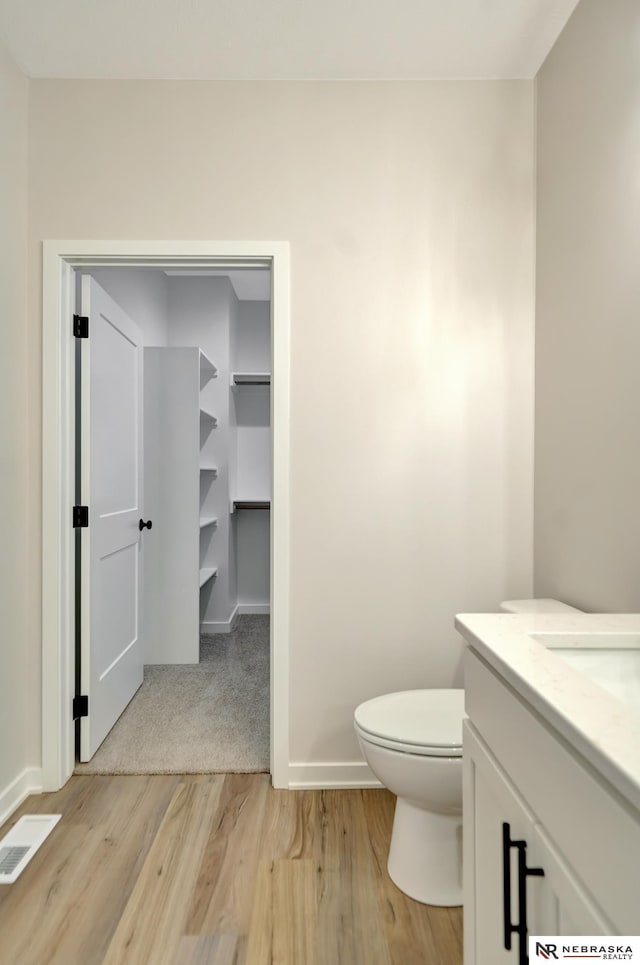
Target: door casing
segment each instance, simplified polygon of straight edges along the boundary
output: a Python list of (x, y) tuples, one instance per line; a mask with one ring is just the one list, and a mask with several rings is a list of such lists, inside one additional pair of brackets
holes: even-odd
[(271, 778), (274, 787), (288, 787), (289, 753), (289, 664), (290, 574), (289, 551), (290, 511), (290, 361), (289, 242), (201, 241), (83, 241), (43, 241), (43, 360), (42, 629), (42, 761), (43, 791), (59, 790), (73, 773), (75, 758), (72, 712), (75, 653), (75, 540), (71, 517), (75, 498), (75, 339), (71, 330), (75, 302), (74, 269), (96, 267), (148, 267), (179, 268), (270, 267), (272, 287), (272, 385), (271, 398), (272, 453), (271, 570), (270, 687), (271, 704)]

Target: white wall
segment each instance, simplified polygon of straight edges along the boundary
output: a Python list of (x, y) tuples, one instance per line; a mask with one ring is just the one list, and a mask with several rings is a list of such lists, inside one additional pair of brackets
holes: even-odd
[[(236, 428), (235, 448), (235, 481), (231, 491), (232, 499), (245, 500), (269, 500), (271, 496), (271, 484), (272, 470), (271, 463), (270, 388), (264, 385), (243, 385), (232, 388), (231, 399), (232, 421)], [(269, 366), (263, 364), (257, 371), (269, 371)]]
[[(30, 559), (38, 561), (40, 548), (40, 241), (52, 237), (112, 238), (281, 239), (291, 243), (291, 755), (295, 761), (346, 761), (360, 758), (351, 722), (353, 709), (360, 700), (386, 690), (459, 681), (460, 644), (451, 625), (456, 610), (493, 609), (501, 598), (531, 594), (533, 193), (533, 86), (531, 82), (243, 83), (34, 81), (31, 102), (30, 304), (27, 382), (33, 411), (30, 440)], [(30, 694), (36, 706), (39, 683), (39, 579), (29, 583)]]
[[(28, 766), (39, 763), (35, 739), (39, 722), (32, 712), (34, 703), (39, 703), (39, 679), (37, 667), (30, 666), (40, 636), (38, 627), (34, 647), (29, 648), (27, 637), (27, 611), (38, 597), (32, 586), (28, 555), (36, 540), (28, 540), (29, 517), (33, 513), (38, 516), (39, 507), (33, 505), (38, 487), (30, 488), (27, 455), (27, 437), (30, 425), (38, 425), (37, 401), (30, 400), (27, 373), (30, 332), (27, 320), (27, 138), (28, 82), (0, 44), (0, 292), (0, 317), (2, 336), (0, 355), (0, 501), (3, 511), (0, 566), (0, 824), (6, 811), (27, 787), (27, 777), (20, 788), (14, 783)], [(32, 567), (40, 566), (37, 554), (31, 558)], [(31, 473), (37, 472), (37, 467), (31, 464)]]
[(271, 327), (270, 322), (271, 310), (270, 301), (258, 301), (242, 300), (238, 302), (237, 335), (233, 365), (234, 370), (248, 372), (271, 372)]
[(237, 556), (237, 594), (238, 604), (242, 607), (258, 607), (262, 613), (267, 612), (270, 604), (270, 513), (263, 510), (247, 510), (236, 512), (235, 517)]
[(587, 611), (640, 611), (640, 448), (639, 444), (640, 272), (637, 255), (640, 250), (640, 6), (636, 0), (582, 0), (538, 76), (538, 162), (536, 372), (535, 583), (537, 595), (559, 597)]

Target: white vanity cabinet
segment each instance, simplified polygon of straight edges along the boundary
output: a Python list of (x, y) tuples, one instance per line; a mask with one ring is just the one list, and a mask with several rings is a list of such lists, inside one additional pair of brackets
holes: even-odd
[[(471, 726), (465, 721), (464, 729), (465, 763), (464, 813), (465, 817), (463, 866), (465, 878), (464, 885), (465, 965), (506, 965), (519, 961), (519, 937), (509, 926), (519, 922), (518, 847), (509, 847), (508, 841), (523, 842), (525, 860), (531, 864), (534, 818)], [(527, 883), (527, 922), (532, 933), (540, 919), (540, 877), (530, 877)], [(466, 819), (470, 810), (473, 814), (473, 824)]]
[(537, 923), (538, 929), (535, 933), (546, 935), (606, 935), (617, 934), (615, 927), (598, 906), (542, 826), (536, 825), (533, 830), (533, 853), (536, 862), (544, 871), (544, 882), (541, 888)]
[(464, 840), (464, 965), (524, 965), (528, 961), (525, 933), (546, 935), (638, 935), (640, 926), (640, 817), (636, 811), (574, 751), (472, 648), (465, 655), (465, 683), (467, 719), (464, 724)]

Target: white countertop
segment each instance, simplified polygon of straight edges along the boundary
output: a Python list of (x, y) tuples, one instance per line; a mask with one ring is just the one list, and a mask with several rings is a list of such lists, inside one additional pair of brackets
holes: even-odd
[(563, 658), (530, 636), (542, 633), (567, 634), (563, 647), (579, 647), (581, 642), (571, 639), (571, 634), (640, 634), (640, 614), (528, 613), (524, 614), (461, 614), (456, 617), (456, 627), (474, 650), (501, 676), (635, 808), (640, 811), (640, 706), (633, 708), (608, 692), (568, 664)]

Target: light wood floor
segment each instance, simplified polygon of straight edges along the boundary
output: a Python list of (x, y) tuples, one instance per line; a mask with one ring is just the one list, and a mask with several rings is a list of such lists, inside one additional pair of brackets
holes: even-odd
[(252, 775), (73, 777), (60, 792), (29, 798), (0, 833), (0, 837), (21, 813), (63, 813), (62, 820), (15, 884), (0, 886), (0, 962), (4, 965), (83, 965), (123, 963), (161, 965), (462, 965), (462, 910), (426, 907), (405, 897), (387, 877), (386, 859), (395, 799), (387, 791), (273, 791), (267, 775)]

